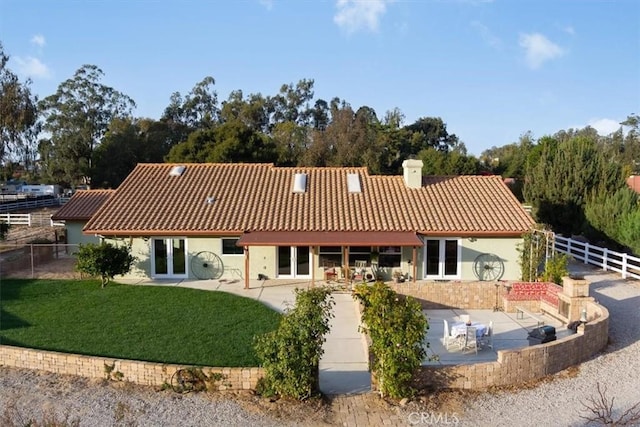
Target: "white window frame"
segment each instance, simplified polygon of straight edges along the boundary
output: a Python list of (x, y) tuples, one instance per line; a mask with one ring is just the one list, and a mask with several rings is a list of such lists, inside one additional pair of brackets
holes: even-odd
[[(462, 270), (462, 261), (461, 257), (462, 251), (462, 238), (453, 237), (443, 238), (434, 238), (424, 237), (423, 258), (423, 278), (427, 280), (453, 280), (461, 278)], [(428, 241), (439, 241), (439, 251), (438, 274), (434, 275), (427, 274), (427, 245)], [(457, 259), (457, 263), (456, 268), (457, 274), (453, 275), (445, 275), (445, 260), (446, 255), (445, 250), (445, 241), (456, 241), (457, 247), (456, 255)]]
[[(150, 240), (151, 248), (151, 274), (152, 278), (188, 278), (189, 272), (189, 262), (188, 239), (185, 237), (174, 236), (172, 237), (155, 237)], [(173, 274), (173, 240), (184, 240), (185, 272), (184, 274)], [(167, 247), (167, 274), (157, 274), (156, 271), (155, 240), (163, 240)]]

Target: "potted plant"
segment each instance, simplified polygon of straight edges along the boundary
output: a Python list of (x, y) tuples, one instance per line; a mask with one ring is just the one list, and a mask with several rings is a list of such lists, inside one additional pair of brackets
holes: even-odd
[(405, 277), (402, 271), (400, 270), (394, 270), (392, 274), (392, 276), (394, 283), (400, 283), (404, 282), (405, 278)]

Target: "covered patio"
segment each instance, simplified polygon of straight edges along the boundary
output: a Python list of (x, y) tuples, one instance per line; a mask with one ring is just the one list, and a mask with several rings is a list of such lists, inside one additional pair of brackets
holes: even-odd
[[(529, 346), (528, 333), (538, 326), (538, 321), (526, 315), (521, 318), (515, 313), (509, 313), (502, 311), (485, 310), (443, 309), (422, 310), (428, 320), (429, 326), (426, 339), (429, 345), (427, 353), (432, 360), (424, 361), (422, 366), (455, 365), (497, 361), (497, 351), (520, 348)], [(444, 319), (449, 323), (449, 327), (462, 321), (461, 315), (468, 315), (473, 322), (477, 322), (488, 327), (491, 321), (493, 325), (493, 348), (479, 347), (477, 354), (474, 349), (462, 351), (459, 347), (452, 346), (447, 350), (443, 344), (444, 328)], [(544, 321), (544, 324), (555, 327), (557, 340), (573, 333), (563, 323), (556, 319), (547, 315), (537, 315)]]

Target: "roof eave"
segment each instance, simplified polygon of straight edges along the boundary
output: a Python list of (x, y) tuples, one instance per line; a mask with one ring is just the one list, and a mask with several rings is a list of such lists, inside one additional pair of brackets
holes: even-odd
[(227, 230), (223, 231), (217, 230), (193, 230), (189, 231), (183, 230), (83, 230), (83, 234), (88, 235), (98, 235), (108, 237), (124, 236), (129, 237), (177, 236), (240, 236), (244, 231), (232, 231)]
[(473, 237), (489, 238), (494, 237), (515, 237), (520, 238), (524, 234), (530, 231), (529, 229), (525, 230), (503, 230), (481, 231), (419, 231), (418, 234), (428, 237), (460, 237), (464, 238)]

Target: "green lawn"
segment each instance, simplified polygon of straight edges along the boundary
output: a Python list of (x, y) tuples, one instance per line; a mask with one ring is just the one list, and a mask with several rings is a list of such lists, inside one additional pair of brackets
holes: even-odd
[(74, 353), (169, 363), (214, 366), (258, 366), (253, 350), (253, 337), (276, 328), (280, 318), (279, 313), (254, 300), (225, 293), (171, 287), (137, 286), (111, 283), (102, 290), (97, 280), (4, 280), (0, 281), (0, 344), (11, 345)]

